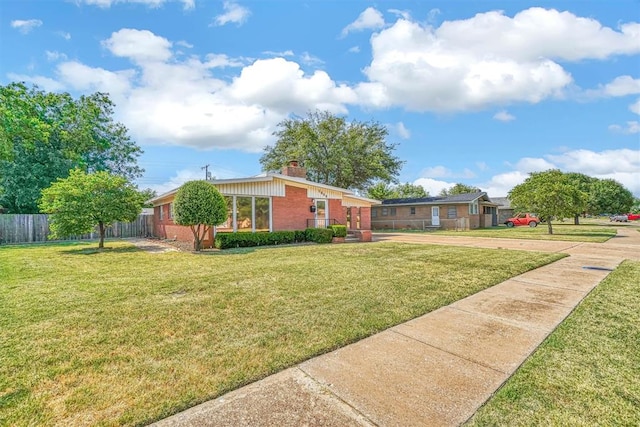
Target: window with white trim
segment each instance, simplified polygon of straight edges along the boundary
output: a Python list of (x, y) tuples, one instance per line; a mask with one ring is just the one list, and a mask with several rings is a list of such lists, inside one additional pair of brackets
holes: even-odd
[(477, 200), (475, 201), (470, 203), (469, 206), (469, 214), (478, 214), (478, 202)]
[(164, 218), (164, 216), (163, 207), (164, 205), (160, 205), (158, 208), (159, 212), (159, 219), (161, 222)]

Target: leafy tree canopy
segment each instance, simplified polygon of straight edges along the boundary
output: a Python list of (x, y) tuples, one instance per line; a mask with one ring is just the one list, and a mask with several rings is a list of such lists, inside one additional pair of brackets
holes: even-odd
[(280, 123), (278, 129), (274, 134), (278, 139), (275, 145), (266, 147), (260, 161), (264, 171), (278, 171), (291, 160), (298, 160), (306, 168), (309, 179), (316, 182), (350, 189), (364, 191), (376, 181), (395, 182), (402, 166), (403, 162), (393, 155), (396, 145), (387, 143), (386, 139), (388, 132), (384, 126), (376, 122), (365, 123), (356, 121), (349, 122), (326, 111), (310, 113), (306, 118), (287, 119)]
[(157, 192), (156, 191), (149, 188), (144, 189), (139, 191), (142, 199), (144, 203), (143, 207), (148, 208), (153, 207), (153, 203), (146, 203), (150, 200), (156, 197), (157, 196)]
[(561, 218), (571, 217), (577, 212), (583, 211), (587, 205), (588, 194), (578, 189), (568, 174), (563, 173), (559, 170), (555, 169), (542, 172), (533, 172), (523, 183), (516, 186), (510, 191), (508, 196), (512, 205), (516, 210), (532, 212), (547, 220), (549, 234), (553, 234), (552, 223), (552, 217)]
[(176, 224), (182, 225), (190, 227), (194, 236), (194, 250), (200, 251), (202, 246), (202, 241), (211, 227), (221, 224), (227, 220), (228, 213), (225, 199), (214, 186), (204, 181), (191, 181), (184, 184), (178, 191), (174, 200), (174, 220)]
[(41, 91), (35, 86), (28, 88), (23, 83), (14, 83), (0, 87), (0, 186), (3, 190), (0, 194), (0, 203), (11, 213), (36, 213), (41, 191), (57, 179), (67, 177), (70, 170), (76, 167), (89, 172), (107, 171), (131, 180), (142, 175), (143, 170), (136, 165), (137, 158), (143, 151), (129, 138), (126, 127), (113, 121), (113, 105), (106, 93), (98, 93), (74, 99), (67, 93), (58, 94)]
[(133, 221), (141, 211), (143, 201), (139, 192), (123, 177), (103, 171), (88, 174), (78, 168), (71, 170), (69, 178), (59, 179), (49, 187), (42, 191), (42, 197), (40, 201), (40, 209), (44, 212), (52, 215), (50, 226), (52, 238), (63, 238), (71, 235), (89, 233), (98, 227), (100, 235), (99, 248), (103, 248), (106, 228), (117, 221)]
[(464, 183), (457, 183), (451, 187), (447, 189), (442, 189), (439, 194), (439, 196), (450, 196), (459, 194), (463, 194), (479, 192), (481, 191), (479, 188), (463, 184)]
[(603, 179), (601, 180), (595, 180), (591, 185), (589, 193), (588, 206), (588, 211), (594, 214), (609, 213), (613, 214), (622, 213), (626, 213), (630, 211), (634, 203), (634, 199), (633, 194), (620, 183), (612, 179)]
[(416, 185), (409, 183), (400, 184), (395, 186), (389, 184), (385, 182), (379, 182), (367, 189), (367, 197), (378, 200), (381, 200), (397, 198), (417, 198), (428, 197), (429, 195), (421, 185)]

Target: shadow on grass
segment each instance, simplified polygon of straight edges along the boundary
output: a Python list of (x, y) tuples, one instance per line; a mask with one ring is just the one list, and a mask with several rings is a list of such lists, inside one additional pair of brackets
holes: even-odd
[(106, 247), (101, 249), (97, 247), (93, 246), (83, 248), (73, 249), (62, 251), (63, 254), (76, 255), (91, 255), (105, 253), (127, 253), (144, 252), (144, 250), (135, 246), (119, 247), (111, 248), (113, 247)]

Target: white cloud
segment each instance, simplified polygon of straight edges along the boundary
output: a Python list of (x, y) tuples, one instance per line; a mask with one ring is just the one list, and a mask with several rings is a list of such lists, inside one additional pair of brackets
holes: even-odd
[[(75, 0), (76, 4), (81, 4), (94, 5), (103, 8), (108, 8), (117, 3), (134, 3), (141, 4), (145, 5), (149, 7), (156, 8), (162, 6), (165, 2), (169, 2), (173, 0)], [(183, 4), (185, 10), (193, 9), (195, 6), (195, 0), (176, 0)]]
[(303, 52), (303, 53), (300, 57), (300, 61), (305, 64), (308, 65), (319, 65), (324, 64), (324, 61), (319, 58), (316, 56), (312, 55), (308, 52)]
[(294, 52), (291, 50), (287, 50), (285, 51), (264, 51), (263, 54), (265, 55), (277, 57), (287, 57), (294, 56)]
[(450, 182), (428, 178), (419, 178), (412, 183), (415, 185), (419, 185), (423, 186), (430, 196), (437, 196), (443, 189), (447, 189), (455, 185), (455, 182)]
[(62, 83), (54, 79), (42, 76), (32, 76), (13, 73), (9, 73), (8, 76), (12, 81), (17, 81), (35, 84), (36, 85), (48, 92), (54, 92), (61, 91), (66, 87)]
[(509, 113), (505, 110), (502, 110), (494, 115), (493, 117), (494, 119), (499, 121), (506, 122), (512, 121), (516, 119), (516, 117)]
[(11, 21), (11, 27), (16, 29), (23, 34), (27, 34), (36, 28), (41, 26), (44, 23), (38, 19), (30, 19), (28, 20), (15, 20)]
[(634, 113), (640, 115), (640, 97), (637, 101), (629, 106), (629, 110)]
[(384, 19), (381, 12), (376, 9), (372, 7), (369, 7), (360, 14), (356, 20), (348, 25), (342, 30), (341, 35), (343, 37), (347, 36), (350, 32), (359, 31), (370, 29), (374, 30), (384, 27), (385, 23)]
[(212, 25), (218, 26), (222, 26), (230, 23), (234, 23), (239, 26), (246, 22), (251, 12), (248, 8), (241, 6), (237, 3), (233, 1), (225, 1), (223, 4), (224, 13), (215, 17)]
[(490, 180), (477, 185), (485, 191), (486, 191), (489, 197), (505, 197), (513, 187), (523, 182), (529, 175), (528, 173), (520, 171), (512, 171), (495, 175)]
[(360, 47), (356, 45), (348, 49), (348, 52), (351, 53), (359, 53), (360, 51)]
[(76, 61), (69, 61), (58, 64), (56, 71), (60, 79), (66, 86), (79, 91), (88, 92), (94, 92), (98, 91), (102, 92), (109, 93), (112, 100), (117, 104), (123, 102), (131, 90), (133, 80), (136, 75), (135, 70), (127, 70), (114, 72), (100, 68), (90, 67)]
[(626, 75), (624, 76), (620, 76), (615, 79), (611, 82), (604, 86), (604, 91), (606, 95), (617, 97), (636, 94), (640, 94), (640, 79), (635, 79), (630, 76)]
[(617, 124), (610, 125), (608, 128), (611, 132), (625, 134), (635, 134), (640, 133), (640, 122), (636, 121), (626, 121), (626, 125), (622, 126)]
[[(128, 59), (132, 64), (129, 68), (115, 71), (90, 66), (77, 61), (63, 61), (56, 65), (57, 80), (39, 76), (20, 76), (20, 80), (36, 82), (48, 90), (74, 90), (88, 93), (98, 91), (109, 92), (116, 105), (116, 118), (130, 129), (133, 138), (142, 144), (182, 145), (202, 149), (234, 149), (258, 153), (264, 146), (273, 142), (273, 133), (279, 123), (292, 113), (301, 114), (317, 109), (346, 114), (348, 104), (356, 103), (356, 94), (348, 85), (335, 83), (326, 72), (321, 70), (305, 72), (298, 63), (282, 58), (261, 59), (245, 64), (249, 60), (230, 58), (224, 55), (210, 54), (200, 57), (193, 55), (183, 58), (172, 51), (173, 43), (148, 31), (121, 29), (102, 42), (102, 46), (113, 55)], [(222, 77), (216, 77), (222, 67), (243, 67), (232, 79), (226, 70)]]
[(171, 58), (172, 54), (171, 49), (172, 43), (162, 37), (157, 36), (153, 33), (147, 30), (126, 29), (126, 28), (113, 33), (110, 38), (102, 42), (103, 47), (107, 48), (110, 52), (116, 56), (127, 58), (137, 63), (156, 62), (166, 61)]
[(450, 177), (453, 175), (450, 170), (443, 166), (436, 166), (434, 167), (430, 167), (425, 169), (421, 172), (421, 176), (427, 178), (437, 178)]
[(188, 41), (181, 40), (175, 43), (178, 46), (184, 47), (185, 48), (190, 49), (194, 47), (193, 44), (186, 42)]
[(579, 17), (571, 13), (539, 8), (530, 8), (510, 17), (499, 11), (480, 13), (469, 19), (443, 22), (438, 28), (402, 19), (371, 37), (373, 59), (364, 71), (369, 81), (359, 84), (357, 89), (363, 103), (368, 106), (383, 108), (401, 105), (409, 110), (442, 112), (475, 110), (494, 105), (505, 105), (519, 102), (536, 103), (551, 97), (560, 97), (573, 81), (571, 74), (562, 67), (559, 63), (595, 59), (605, 59), (615, 55), (628, 55), (640, 52), (640, 44), (636, 42), (640, 33), (640, 23), (621, 24), (618, 31), (604, 26), (594, 19)]
[(295, 62), (288, 61), (282, 58), (272, 59), (258, 60), (243, 69), (239, 77), (235, 78), (229, 90), (233, 98), (247, 102), (265, 105), (283, 115), (293, 112), (302, 113), (310, 108), (331, 111), (335, 113), (346, 113), (346, 108), (343, 104), (355, 101), (355, 95), (351, 89), (344, 85), (336, 85), (325, 71), (316, 71), (312, 74), (307, 76)]
[(485, 163), (487, 162), (476, 162), (476, 167), (481, 171), (485, 171), (489, 169), (489, 166)]
[(619, 76), (610, 82), (604, 85), (600, 85), (595, 89), (586, 90), (585, 93), (588, 97), (594, 98), (603, 97), (622, 97), (630, 95), (640, 94), (640, 80), (628, 75), (622, 75), (624, 76)]
[(398, 122), (395, 127), (398, 134), (402, 139), (408, 139), (411, 137), (411, 133), (405, 126), (403, 122)]
[(202, 180), (204, 177), (204, 172), (198, 169), (185, 169), (177, 171), (168, 181), (160, 184), (154, 184), (143, 187), (149, 188), (155, 191), (159, 196), (165, 193), (173, 190), (179, 187), (185, 183), (189, 181), (198, 180)]
[(551, 169), (559, 169), (565, 172), (579, 172), (600, 179), (614, 179), (622, 184), (637, 196), (640, 196), (640, 180), (637, 173), (640, 169), (640, 150), (625, 149), (607, 150), (599, 152), (583, 149), (572, 150), (556, 155), (547, 155), (542, 158), (524, 158), (519, 160), (512, 171), (495, 175), (490, 180), (477, 185), (487, 191), (490, 197), (504, 197), (516, 185), (521, 183), (528, 177), (530, 172), (541, 171)]
[(388, 9), (387, 11), (401, 18), (406, 20), (410, 20), (411, 19), (411, 15), (409, 11), (408, 10), (392, 9)]
[(226, 54), (209, 54), (205, 56), (206, 60), (205, 65), (209, 68), (239, 67), (245, 65), (244, 60), (240, 59), (229, 58)]
[(50, 61), (66, 60), (67, 59), (67, 55), (56, 51), (52, 51), (46, 50), (45, 53), (47, 60)]
[(71, 39), (71, 35), (69, 32), (57, 31), (55, 34), (65, 39), (65, 40), (69, 40)]

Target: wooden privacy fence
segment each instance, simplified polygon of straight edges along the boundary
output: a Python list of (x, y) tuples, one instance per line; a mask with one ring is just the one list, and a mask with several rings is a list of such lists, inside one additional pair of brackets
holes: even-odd
[[(44, 214), (0, 214), (0, 244), (11, 244), (20, 243), (43, 242), (48, 241), (49, 227), (49, 216)], [(106, 233), (107, 238), (118, 237), (116, 238), (135, 237), (149, 237), (154, 235), (153, 222), (153, 215), (139, 215), (135, 221), (131, 222), (115, 222), (112, 227), (107, 228)], [(92, 233), (67, 237), (65, 240), (99, 239), (99, 234), (97, 230)]]

